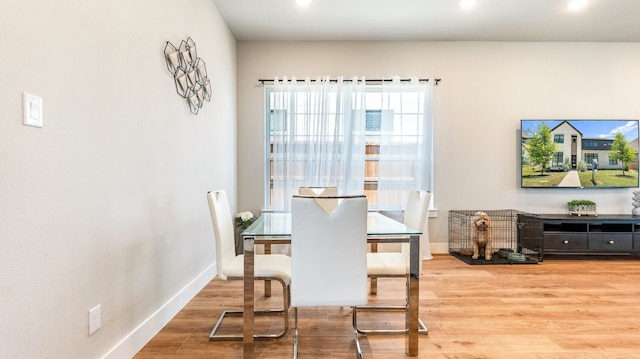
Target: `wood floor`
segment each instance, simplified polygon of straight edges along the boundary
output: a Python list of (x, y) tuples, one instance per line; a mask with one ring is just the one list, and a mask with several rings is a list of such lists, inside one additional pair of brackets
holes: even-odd
[[(605, 258), (545, 257), (544, 263), (521, 265), (469, 265), (449, 255), (438, 255), (433, 260), (425, 261), (420, 290), (420, 314), (430, 333), (420, 337), (419, 358), (541, 358), (640, 358), (640, 259), (623, 257)], [(136, 355), (136, 359), (195, 358), (242, 358), (241, 342), (211, 342), (207, 338), (222, 309), (240, 308), (242, 289), (240, 281), (227, 282), (216, 278), (204, 289), (159, 333)], [(355, 346), (350, 325), (350, 308), (316, 308), (299, 310), (300, 358), (355, 358)], [(404, 358), (404, 336), (392, 336), (369, 336), (361, 339), (364, 358)], [(259, 341), (256, 346), (256, 358), (277, 359), (291, 357), (293, 337), (291, 333), (279, 341)], [(373, 300), (389, 303), (390, 298), (401, 298), (404, 294), (403, 280), (379, 280), (379, 294)], [(378, 320), (391, 326), (402, 326), (403, 317), (398, 314), (376, 314)], [(278, 285), (274, 285), (274, 295), (266, 300), (257, 284), (259, 305), (280, 303)], [(277, 330), (278, 322), (260, 318), (258, 327)], [(240, 329), (240, 321), (229, 321), (226, 330)], [(364, 325), (372, 318), (363, 319)]]

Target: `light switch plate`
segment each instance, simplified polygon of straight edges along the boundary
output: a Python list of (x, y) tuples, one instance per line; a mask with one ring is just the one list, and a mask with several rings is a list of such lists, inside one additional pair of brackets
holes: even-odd
[(41, 97), (23, 92), (23, 121), (24, 125), (32, 126), (37, 127), (43, 127), (43, 101)]

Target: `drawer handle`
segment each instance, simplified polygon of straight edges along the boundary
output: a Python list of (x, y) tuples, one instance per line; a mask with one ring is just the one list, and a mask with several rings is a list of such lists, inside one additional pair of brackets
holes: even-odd
[(609, 240), (608, 243), (608, 244), (613, 245), (614, 243), (614, 241), (613, 240)]
[(569, 244), (569, 241), (568, 240), (564, 240), (563, 243), (565, 244)]

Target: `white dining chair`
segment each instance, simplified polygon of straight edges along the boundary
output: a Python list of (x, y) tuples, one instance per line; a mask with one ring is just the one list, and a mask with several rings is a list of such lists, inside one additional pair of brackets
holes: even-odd
[[(330, 197), (338, 202), (336, 208), (328, 212), (317, 201), (328, 198), (323, 196), (305, 196), (295, 195), (292, 200), (292, 217), (291, 239), (292, 261), (291, 304), (294, 309), (294, 358), (298, 357), (298, 307), (352, 307), (367, 304), (367, 267), (366, 263), (367, 241), (367, 203), (366, 196), (352, 196)], [(363, 357), (355, 327), (353, 327), (358, 357)]]
[[(244, 255), (236, 255), (234, 243), (234, 224), (225, 190), (209, 191), (207, 195), (214, 232), (215, 240), (217, 273), (219, 278), (223, 280), (243, 280), (244, 274)], [(282, 297), (283, 305), (281, 309), (259, 310), (255, 311), (255, 315), (273, 315), (282, 316), (284, 326), (281, 332), (271, 334), (255, 335), (255, 339), (278, 339), (283, 337), (287, 334), (289, 326), (288, 310), (290, 306), (291, 260), (289, 256), (276, 254), (262, 255), (255, 254), (254, 271), (256, 280), (273, 280), (282, 284)], [(209, 336), (210, 340), (243, 340), (242, 334), (222, 335), (216, 333), (221, 326), (224, 319), (231, 316), (242, 316), (243, 310), (225, 310), (220, 316)]]
[[(409, 266), (409, 251), (410, 247), (409, 243), (401, 243), (401, 252), (383, 252), (367, 253), (367, 272), (371, 282), (371, 294), (377, 294), (377, 278), (404, 278), (408, 289), (410, 279)], [(426, 232), (427, 226), (428, 208), (431, 196), (430, 192), (426, 191), (410, 191), (404, 213), (403, 223), (411, 228)], [(357, 315), (359, 311), (406, 311), (408, 307), (408, 297), (405, 296), (405, 301), (403, 305), (369, 306), (359, 306), (354, 310), (355, 316), (355, 325), (359, 333), (364, 334), (387, 334), (406, 333), (408, 329), (361, 329), (357, 322)], [(422, 320), (418, 318), (419, 326), (419, 333), (427, 334), (428, 330)]]

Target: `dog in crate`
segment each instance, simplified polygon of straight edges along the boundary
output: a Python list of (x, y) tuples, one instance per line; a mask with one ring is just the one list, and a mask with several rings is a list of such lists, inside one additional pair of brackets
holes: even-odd
[(472, 225), (472, 244), (473, 252), (472, 259), (478, 259), (479, 256), (483, 254), (485, 260), (491, 260), (493, 252), (493, 248), (490, 231), (491, 225), (491, 219), (487, 213), (479, 211), (474, 214)]

